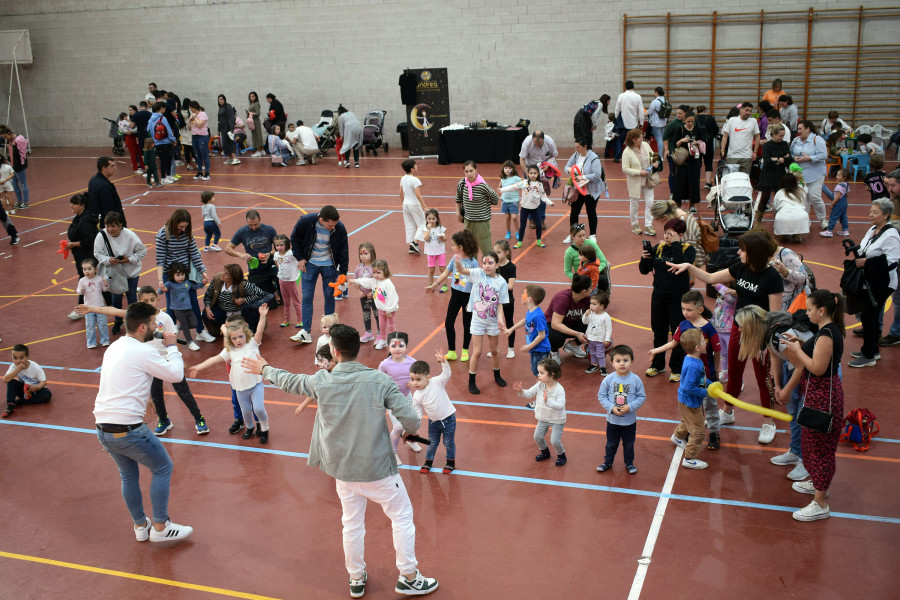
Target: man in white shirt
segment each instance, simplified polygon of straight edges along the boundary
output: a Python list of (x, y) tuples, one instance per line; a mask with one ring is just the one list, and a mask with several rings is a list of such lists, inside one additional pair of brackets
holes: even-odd
[(302, 120), (298, 120), (296, 126), (292, 123), (287, 126), (289, 130), (286, 134), (286, 138), (289, 142), (298, 158), (297, 165), (307, 165), (307, 160), (312, 164), (317, 164), (319, 147), (318, 144), (319, 139), (311, 128), (304, 125)]
[(148, 84), (148, 92), (145, 96), (144, 100), (151, 105), (156, 102), (156, 95), (153, 93), (157, 91), (157, 84), (152, 82)]
[[(520, 163), (523, 173), (523, 178), (525, 178), (527, 173), (527, 167), (531, 165), (539, 165), (543, 162), (557, 163), (556, 159), (558, 155), (558, 151), (554, 141), (550, 136), (546, 136), (542, 130), (535, 130), (530, 137), (524, 140), (520, 152)], [(539, 208), (539, 214), (543, 225), (545, 217), (545, 210), (546, 204), (542, 202)], [(534, 219), (529, 220), (531, 229), (535, 228)]]
[[(134, 524), (135, 538), (140, 542), (148, 540), (155, 542), (178, 541), (187, 538), (193, 531), (192, 527), (171, 523), (168, 514), (169, 486), (172, 470), (172, 462), (163, 445), (143, 421), (154, 377), (170, 383), (180, 383), (184, 378), (184, 366), (182, 357), (176, 345), (176, 334), (162, 333), (162, 339), (167, 351), (167, 356), (163, 356), (147, 342), (153, 339), (156, 328), (155, 308), (148, 303), (129, 304), (125, 318), (126, 334), (111, 345), (105, 354), (102, 362), (99, 389), (95, 402), (94, 413), (99, 441), (117, 465), (122, 482), (122, 493)], [(153, 512), (152, 522), (144, 513), (138, 466), (142, 464), (151, 470), (153, 480), (150, 489)]]
[(729, 119), (723, 129), (722, 147), (723, 153), (727, 152), (726, 164), (738, 164), (749, 174), (751, 170), (752, 161), (759, 147), (760, 141), (760, 132), (758, 122), (750, 116), (753, 105), (749, 102), (744, 102), (741, 106), (739, 115)]
[(841, 130), (848, 135), (852, 130), (841, 118), (840, 120), (838, 111), (832, 110), (827, 115), (826, 119), (823, 120), (820, 134), (826, 138), (834, 131)]
[(625, 82), (625, 91), (618, 96), (615, 107), (615, 116), (617, 120), (621, 118), (621, 124), (624, 129), (620, 129), (616, 145), (615, 162), (619, 162), (623, 148), (623, 142), (627, 131), (639, 127), (643, 127), (644, 119), (644, 109), (641, 96), (634, 91), (634, 86), (633, 81), (629, 80)]

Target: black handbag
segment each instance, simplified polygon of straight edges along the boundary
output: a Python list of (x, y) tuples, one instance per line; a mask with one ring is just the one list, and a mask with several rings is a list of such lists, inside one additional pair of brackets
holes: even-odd
[[(831, 432), (833, 424), (832, 406), (833, 388), (833, 379), (834, 363), (832, 358), (829, 381), (829, 407), (828, 412), (803, 406), (802, 406), (797, 416), (797, 421), (801, 426), (823, 434), (827, 434)], [(812, 375), (808, 373), (807, 382), (807, 389), (808, 391), (809, 380)], [(815, 339), (818, 340), (818, 333)]]

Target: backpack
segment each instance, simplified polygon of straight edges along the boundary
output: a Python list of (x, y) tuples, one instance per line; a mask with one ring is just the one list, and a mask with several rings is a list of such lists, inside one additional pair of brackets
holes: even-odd
[(597, 109), (598, 105), (597, 101), (592, 100), (584, 105), (582, 108), (582, 111), (589, 116), (592, 116)]
[(868, 450), (872, 437), (878, 433), (880, 429), (876, 422), (876, 416), (868, 409), (863, 408), (861, 409), (854, 409), (850, 411), (844, 421), (844, 430), (841, 434), (839, 440), (851, 443), (858, 452), (864, 452)]
[(164, 122), (163, 121), (164, 117), (161, 117), (157, 122), (154, 128), (153, 136), (155, 140), (164, 140), (168, 138), (168, 133)]
[(672, 105), (666, 101), (664, 96), (660, 102), (658, 110), (658, 114), (660, 118), (667, 119), (670, 117), (672, 110)]

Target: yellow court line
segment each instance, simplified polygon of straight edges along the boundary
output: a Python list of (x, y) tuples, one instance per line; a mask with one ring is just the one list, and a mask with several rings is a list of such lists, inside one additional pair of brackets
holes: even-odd
[(0, 551), (0, 557), (54, 566), (129, 579), (216, 594), (224, 596), (254, 600), (277, 600), (275, 598), (214, 587), (195, 584), (108, 569), (38, 557)]
[(822, 263), (817, 262), (804, 259), (803, 262), (806, 263), (813, 264), (819, 266), (835, 269), (836, 270), (843, 271), (843, 267), (838, 267), (833, 265)]
[[(275, 196), (257, 191), (248, 190), (223, 186), (192, 184), (179, 184), (179, 188), (190, 187), (208, 189), (216, 189), (233, 191), (270, 198), (277, 201), (287, 204), (295, 208), (305, 214), (308, 212), (295, 204), (291, 202)], [(268, 177), (271, 175), (259, 175), (262, 176)]]

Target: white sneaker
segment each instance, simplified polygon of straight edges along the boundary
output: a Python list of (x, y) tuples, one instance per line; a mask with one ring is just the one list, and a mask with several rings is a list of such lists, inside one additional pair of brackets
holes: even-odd
[(793, 490), (805, 494), (814, 495), (816, 491), (813, 484), (812, 480), (802, 481), (794, 482), (791, 486)]
[(554, 352), (552, 350), (549, 354), (549, 358), (554, 361), (558, 364), (561, 364), (561, 360), (558, 352)]
[(379, 350), (383, 349), (387, 347), (387, 344), (385, 340), (377, 340), (374, 345), (374, 349)]
[(825, 519), (830, 518), (830, 508), (828, 507), (823, 508), (814, 500), (807, 506), (794, 512), (792, 515), (795, 520), (803, 522)]
[(506, 358), (509, 359), (515, 358), (515, 352), (514, 348), (508, 348)]
[(176, 160), (176, 166), (184, 166), (185, 163), (184, 162), (180, 160)]
[(83, 315), (82, 315), (78, 313), (73, 310), (73, 311), (68, 314), (67, 317), (72, 320), (77, 320), (83, 318)]
[(491, 358), (492, 357), (492, 353), (491, 352), (487, 352), (486, 355), (487, 358)]
[(569, 341), (564, 345), (563, 350), (577, 358), (586, 358), (587, 354), (580, 346)]
[(241, 161), (238, 159), (236, 158), (232, 160), (230, 164), (235, 165), (241, 164)]
[(802, 481), (808, 478), (809, 474), (805, 468), (801, 459), (801, 461), (787, 474), (788, 478), (793, 481)]
[(596, 235), (590, 235), (589, 238), (592, 241), (596, 243)]
[(420, 444), (416, 442), (410, 441), (406, 441), (407, 444), (413, 452), (421, 452), (422, 448)]
[(735, 423), (735, 418), (734, 413), (728, 413), (721, 409), (719, 409), (719, 421), (720, 425), (732, 424)]
[(216, 338), (212, 336), (209, 332), (205, 330), (197, 335), (197, 339), (208, 343), (215, 342)]
[(150, 541), (155, 542), (178, 541), (183, 540), (190, 536), (193, 530), (193, 527), (173, 523), (170, 521), (166, 521), (166, 525), (164, 531), (159, 531), (151, 527), (149, 537)]
[(828, 221), (827, 219), (823, 219), (820, 224), (821, 228), (821, 229), (826, 230), (828, 226)]
[(199, 345), (192, 341), (188, 346), (189, 349), (193, 351), (197, 351), (201, 350)]
[(690, 459), (684, 458), (681, 463), (683, 468), (695, 469), (699, 470), (708, 468), (708, 463), (696, 458), (694, 459)]
[(771, 423), (766, 423), (762, 425), (758, 438), (758, 443), (763, 444), (768, 444), (772, 442), (774, 438), (776, 431), (776, 426)]
[(262, 153), (258, 151), (255, 151), (251, 156), (251, 157), (256, 158), (262, 156)]
[(140, 169), (136, 169), (134, 173), (138, 175), (142, 175), (143, 173), (144, 172)]
[(302, 328), (298, 333), (290, 337), (290, 341), (300, 342), (306, 344), (312, 343), (311, 335)]
[(148, 540), (150, 536), (150, 529), (152, 528), (152, 524), (150, 519), (145, 517), (145, 524), (140, 527), (135, 526), (134, 530), (137, 542), (143, 542)]
[(565, 244), (570, 244), (572, 243), (572, 239), (570, 235), (564, 239), (562, 243)]
[(234, 133), (232, 132), (227, 132), (227, 136), (228, 136), (230, 140), (234, 141), (235, 137)]
[(789, 451), (785, 453), (771, 458), (770, 461), (772, 464), (781, 466), (788, 465), (796, 465), (800, 463), (800, 457), (793, 453)]
[(673, 444), (683, 449), (686, 447), (688, 441), (678, 438), (673, 434), (670, 438)]

